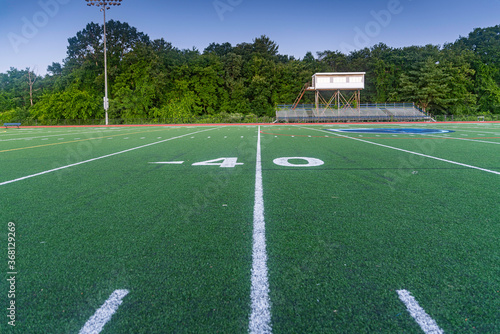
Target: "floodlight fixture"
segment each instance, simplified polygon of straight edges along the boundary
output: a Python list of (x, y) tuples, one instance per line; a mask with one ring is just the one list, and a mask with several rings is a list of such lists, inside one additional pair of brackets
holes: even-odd
[(105, 90), (105, 95), (103, 101), (104, 108), (105, 112), (105, 124), (108, 125), (108, 113), (109, 105), (108, 94), (107, 71), (107, 58), (106, 35), (106, 10), (109, 10), (113, 6), (120, 6), (122, 1), (123, 0), (104, 0), (106, 1), (98, 0), (85, 0), (88, 6), (93, 6), (100, 7), (100, 11), (103, 12), (104, 20), (104, 30), (103, 34), (104, 48), (104, 56)]
[(88, 6), (94, 6), (101, 7), (101, 11), (104, 8), (109, 10), (111, 7), (109, 6), (120, 6), (122, 0), (108, 0), (104, 1), (98, 0), (84, 0), (86, 1)]

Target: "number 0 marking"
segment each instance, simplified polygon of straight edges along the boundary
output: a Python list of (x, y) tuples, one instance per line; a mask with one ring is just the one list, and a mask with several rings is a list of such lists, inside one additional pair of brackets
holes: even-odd
[[(320, 166), (324, 164), (324, 161), (315, 158), (299, 157), (285, 157), (281, 158), (278, 158), (273, 160), (274, 164), (281, 166), (288, 167), (315, 167)], [(306, 164), (302, 163), (298, 164), (294, 163), (292, 163), (288, 160), (304, 160), (308, 162)]]

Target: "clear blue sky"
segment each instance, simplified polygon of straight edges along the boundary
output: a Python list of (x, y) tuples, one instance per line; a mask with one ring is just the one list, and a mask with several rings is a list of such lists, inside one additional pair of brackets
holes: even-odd
[[(336, 50), (346, 52), (382, 42), (392, 47), (432, 44), (439, 45), (454, 41), (461, 36), (467, 36), (474, 28), (500, 25), (500, 0), (453, 1), (427, 0), (356, 0), (352, 1), (322, 0), (299, 1), (295, 0), (280, 1), (248, 0), (161, 0), (123, 0), (121, 7), (113, 7), (107, 14), (107, 18), (125, 22), (149, 35), (151, 39), (163, 38), (179, 49), (196, 48), (202, 51), (212, 42), (220, 43), (229, 42), (233, 45), (243, 42), (250, 42), (261, 35), (266, 35), (278, 44), (280, 53), (301, 58), (310, 50), (315, 56), (317, 51)], [(97, 7), (87, 7), (85, 0), (0, 0), (0, 74), (12, 67), (23, 69), (27, 67), (35, 68), (38, 74), (45, 74), (48, 65), (54, 62), (61, 62), (66, 56), (67, 40), (85, 27), (90, 21), (102, 23), (103, 18)]]

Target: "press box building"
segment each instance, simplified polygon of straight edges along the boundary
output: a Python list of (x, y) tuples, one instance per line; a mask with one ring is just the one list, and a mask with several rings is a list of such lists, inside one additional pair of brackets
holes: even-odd
[[(315, 73), (312, 77), (311, 85), (307, 84), (304, 87), (294, 104), (293, 111), (299, 103), (306, 91), (315, 91), (315, 105), (316, 113), (318, 113), (320, 109), (327, 110), (334, 107), (336, 110), (345, 109), (358, 109), (360, 104), (360, 91), (364, 89), (365, 85), (365, 72), (327, 72), (323, 73)], [(326, 91), (332, 91), (333, 93), (328, 101), (320, 93)], [(350, 94), (346, 92), (350, 90)], [(323, 107), (319, 108), (321, 104)]]

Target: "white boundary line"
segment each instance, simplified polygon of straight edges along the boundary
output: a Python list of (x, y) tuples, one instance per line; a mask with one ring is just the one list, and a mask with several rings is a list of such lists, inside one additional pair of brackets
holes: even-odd
[(0, 183), (0, 186), (20, 181), (34, 177), (39, 176), (53, 172), (76, 166), (90, 162), (106, 158), (125, 153), (139, 149), (147, 147), (183, 137), (215, 129), (214, 127), (210, 129), (206, 129), (199, 131), (182, 135), (180, 136), (170, 138), (160, 141), (151, 143), (133, 148), (117, 152), (99, 157), (60, 167), (53, 169), (34, 174), (4, 182)]
[(482, 170), (480, 171), (488, 172), (493, 174), (500, 175), (500, 172), (495, 171), (470, 165), (449, 160), (428, 155), (420, 153), (402, 149), (390, 146), (372, 142), (366, 140), (360, 139), (338, 134), (334, 132), (320, 129), (304, 128), (307, 129), (314, 130), (322, 132), (327, 132), (336, 136), (337, 136), (354, 140), (374, 145), (391, 149), (420, 156), (436, 160), (453, 164), (473, 169)]
[(415, 320), (421, 328), (426, 334), (443, 334), (444, 332), (437, 324), (425, 311), (418, 303), (414, 297), (406, 290), (397, 290), (398, 295), (400, 300), (406, 305), (407, 309), (410, 314)]
[(122, 299), (130, 292), (127, 290), (115, 290), (105, 302), (94, 314), (86, 323), (82, 329), (80, 330), (79, 334), (99, 334), (102, 330), (106, 324), (111, 318), (118, 308), (122, 303)]
[(251, 312), (249, 324), (249, 333), (254, 334), (261, 334), (272, 333), (269, 292), (265, 231), (264, 208), (261, 157), (261, 144), (260, 125), (258, 131), (256, 165), (255, 194), (254, 214), (253, 223), (253, 243), (251, 285)]

